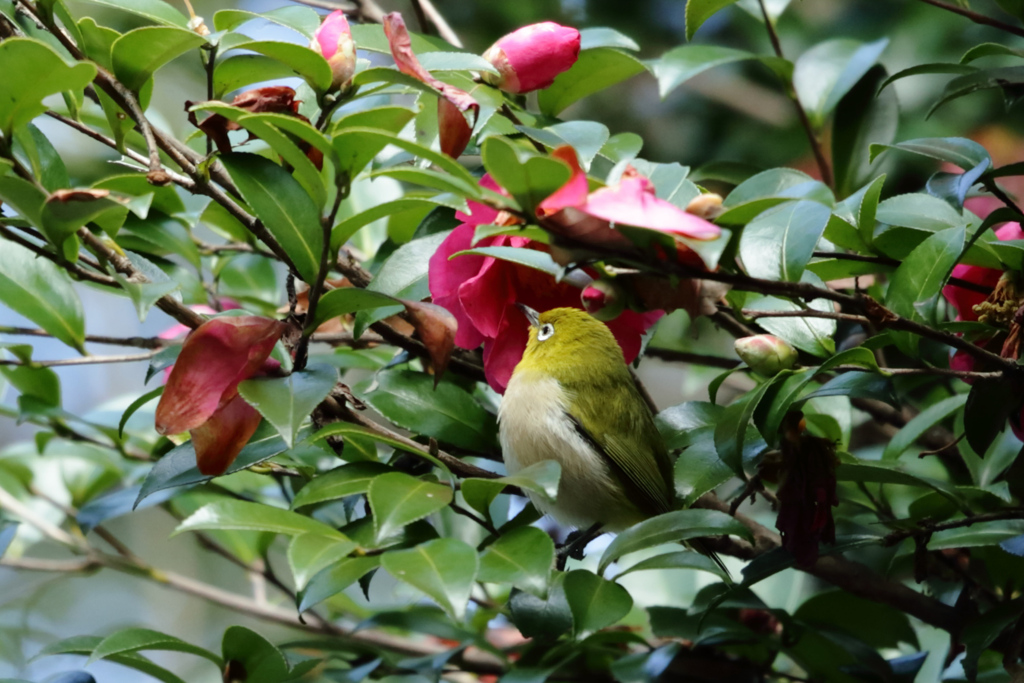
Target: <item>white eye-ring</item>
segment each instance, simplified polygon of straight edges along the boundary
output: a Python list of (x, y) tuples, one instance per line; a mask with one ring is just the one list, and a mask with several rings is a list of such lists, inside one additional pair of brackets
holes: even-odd
[(555, 330), (553, 325), (549, 323), (546, 323), (539, 328), (537, 335), (537, 341), (544, 341), (548, 339), (553, 335)]

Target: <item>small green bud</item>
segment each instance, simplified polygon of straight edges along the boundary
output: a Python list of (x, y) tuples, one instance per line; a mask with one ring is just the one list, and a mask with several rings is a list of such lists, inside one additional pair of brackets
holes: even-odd
[(625, 310), (625, 296), (617, 285), (608, 280), (596, 280), (586, 287), (581, 294), (581, 300), (585, 310), (599, 320), (607, 322), (616, 318)]
[(763, 334), (734, 340), (734, 347), (736, 352), (743, 361), (757, 373), (771, 377), (783, 370), (793, 367), (797, 359), (797, 352), (790, 344), (772, 335)]

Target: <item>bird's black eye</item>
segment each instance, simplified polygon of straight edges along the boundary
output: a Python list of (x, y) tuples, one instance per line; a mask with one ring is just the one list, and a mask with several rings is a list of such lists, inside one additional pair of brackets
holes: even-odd
[(539, 328), (537, 335), (537, 341), (544, 341), (550, 338), (554, 333), (554, 327), (551, 323), (546, 323)]

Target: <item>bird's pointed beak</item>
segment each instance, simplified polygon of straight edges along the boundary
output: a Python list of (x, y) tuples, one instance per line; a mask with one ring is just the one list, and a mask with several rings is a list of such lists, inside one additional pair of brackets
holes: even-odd
[(521, 303), (516, 302), (516, 305), (524, 314), (532, 327), (539, 327), (539, 313), (535, 310)]

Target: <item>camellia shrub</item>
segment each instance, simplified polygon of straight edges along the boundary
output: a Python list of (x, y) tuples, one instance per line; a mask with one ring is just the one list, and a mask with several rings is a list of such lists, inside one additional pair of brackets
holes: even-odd
[[(15, 324), (0, 328), (6, 418), (34, 426), (33, 438), (0, 451), (0, 578), (6, 587), (35, 572), (65, 577), (120, 573), (235, 610), (241, 618), (216, 641), (173, 635), (155, 612), (125, 614), (126, 628), (62, 638), (23, 634), (33, 657), (76, 655), (58, 681), (93, 681), (88, 665), (105, 659), (141, 678), (261, 683), (292, 681), (804, 681), (1021, 680), (1024, 639), (1024, 492), (1019, 459), (1024, 429), (1022, 215), (1012, 190), (1024, 164), (967, 136), (899, 138), (896, 82), (944, 74), (932, 111), (992, 89), (1014, 104), (1021, 88), (1020, 4), (1000, 1), (990, 14), (929, 0), (959, 30), (980, 24), (1004, 40), (890, 73), (881, 62), (888, 45), (820, 34), (797, 54), (783, 53), (785, 2), (688, 0), (686, 38), (724, 11), (751, 11), (769, 53), (693, 42), (641, 61), (637, 43), (613, 27), (581, 29), (548, 21), (520, 27), (485, 49), (468, 50), (433, 5), (417, 2), (420, 33), (368, 2), (326, 14), (296, 4), (260, 14), (230, 8), (203, 18), (159, 0), (0, 0), (0, 299)], [(653, 356), (706, 380), (697, 399), (657, 411), (657, 425), (674, 459), (675, 508), (572, 554), (561, 531), (529, 502), (559, 496), (559, 464), (548, 460), (506, 477), (498, 441), (497, 406), (527, 342), (527, 318), (517, 306), (583, 308), (608, 325), (629, 364)], [(655, 79), (662, 98), (726, 64), (748, 70), (793, 108), (803, 134), (791, 156), (803, 170), (713, 161), (699, 169), (646, 159), (641, 136), (567, 114), (629, 79)], [(237, 569), (227, 587), (153, 563), (112, 530), (151, 520), (156, 506), (175, 518), (176, 532)], [(62, 408), (61, 364), (147, 363), (146, 382), (112, 409), (76, 414)], [(172, 62), (202, 78), (180, 98), (191, 128), (177, 136), (155, 112), (154, 74)], [(163, 334), (134, 337), (135, 320), (87, 332), (82, 292), (131, 302), (139, 320), (163, 319)], [(54, 128), (86, 136), (111, 151), (114, 162), (89, 182), (70, 176)], [(78, 355), (47, 359), (32, 346), (50, 336)], [(189, 657), (205, 658), (199, 674), (171, 672)], [(96, 355), (97, 344), (124, 346), (123, 355)], [(275, 39), (252, 38), (269, 21)]]

